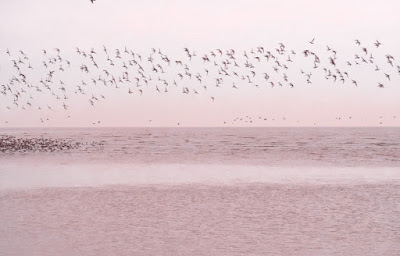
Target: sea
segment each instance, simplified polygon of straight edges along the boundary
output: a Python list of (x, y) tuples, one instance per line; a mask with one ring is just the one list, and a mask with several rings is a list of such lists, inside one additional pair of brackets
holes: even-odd
[(369, 127), (357, 128), (188, 128), (175, 128), (0, 128), (0, 135), (32, 140), (41, 138), (66, 141), (80, 146), (75, 148), (49, 151), (33, 150), (0, 152), (0, 256), (95, 255), (400, 255), (400, 128)]

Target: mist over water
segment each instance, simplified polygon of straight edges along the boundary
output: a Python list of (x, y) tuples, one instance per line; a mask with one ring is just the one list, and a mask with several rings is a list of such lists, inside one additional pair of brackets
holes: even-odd
[(65, 151), (0, 153), (0, 255), (398, 255), (400, 236), (400, 172), (400, 128), (114, 128), (50, 129), (1, 129), (0, 134), (23, 138), (51, 138), (83, 143), (81, 147)]

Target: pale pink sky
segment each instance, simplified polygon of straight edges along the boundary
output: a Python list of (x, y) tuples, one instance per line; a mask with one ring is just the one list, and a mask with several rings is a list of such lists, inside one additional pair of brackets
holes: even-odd
[[(12, 98), (0, 95), (0, 127), (9, 126), (91, 126), (93, 122), (101, 120), (101, 126), (174, 126), (179, 122), (184, 126), (221, 126), (225, 120), (229, 125), (234, 118), (248, 115), (256, 119), (260, 116), (269, 120), (255, 122), (250, 126), (311, 126), (315, 124), (322, 126), (378, 126), (400, 126), (400, 75), (385, 63), (385, 54), (391, 54), (396, 58), (395, 65), (400, 65), (400, 28), (400, 1), (313, 1), (309, 0), (283, 1), (124, 1), (97, 0), (94, 5), (88, 0), (52, 1), (48, 0), (28, 1), (2, 0), (0, 6), (0, 84), (7, 84), (15, 72), (6, 51), (8, 47), (14, 57), (20, 49), (26, 52), (32, 64), (40, 67), (42, 59), (41, 48), (53, 53), (56, 46), (61, 49), (63, 57), (71, 61), (73, 70), (63, 80), (75, 85), (81, 81), (79, 67), (81, 59), (75, 53), (75, 46), (88, 50), (93, 47), (100, 53), (103, 44), (111, 49), (127, 47), (147, 57), (152, 47), (160, 48), (172, 59), (184, 59), (182, 48), (187, 47), (201, 55), (217, 48), (227, 49), (234, 48), (242, 55), (243, 50), (263, 46), (271, 50), (275, 49), (280, 41), (297, 51), (299, 60), (288, 74), (296, 86), (292, 89), (287, 87), (261, 88), (250, 87), (239, 80), (235, 82), (241, 90), (233, 90), (230, 83), (224, 88), (212, 88), (200, 95), (182, 95), (182, 87), (170, 90), (168, 94), (161, 94), (155, 91), (146, 93), (142, 96), (113, 91), (101, 90), (108, 98), (93, 108), (85, 98), (71, 96), (67, 113), (49, 97), (35, 95), (40, 104), (56, 106), (50, 111), (7, 109)], [(373, 51), (380, 68), (390, 74), (392, 79), (390, 83), (371, 69), (365, 68), (349, 69), (359, 83), (359, 87), (336, 85), (315, 74), (312, 85), (308, 85), (299, 73), (300, 68), (310, 69), (300, 55), (301, 51), (311, 47), (308, 41), (315, 37), (317, 42), (312, 48), (326, 62), (326, 45), (336, 49), (341, 61), (352, 58), (359, 49), (353, 42), (356, 38)], [(42, 69), (37, 68), (29, 73), (39, 81), (45, 74)], [(202, 61), (193, 62), (193, 70), (203, 70)], [(373, 49), (376, 38), (384, 44), (380, 49)], [(377, 87), (377, 81), (386, 83), (383, 90)], [(50, 118), (47, 122), (41, 123), (39, 118)], [(248, 126), (243, 122), (234, 125)], [(215, 97), (214, 103), (209, 99)]]

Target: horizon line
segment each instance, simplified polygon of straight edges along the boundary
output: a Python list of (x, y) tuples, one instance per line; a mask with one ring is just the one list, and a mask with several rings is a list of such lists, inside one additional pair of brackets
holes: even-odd
[(400, 128), (400, 126), (61, 126), (47, 127), (33, 126), (25, 127), (22, 126), (18, 127), (0, 127), (0, 129), (35, 129), (42, 128), (46, 129), (51, 128), (49, 129), (58, 128), (93, 128), (97, 129), (104, 128)]

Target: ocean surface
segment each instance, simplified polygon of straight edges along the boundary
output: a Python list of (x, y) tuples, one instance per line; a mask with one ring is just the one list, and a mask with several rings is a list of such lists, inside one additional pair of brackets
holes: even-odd
[(400, 255), (400, 128), (44, 128), (0, 128), (0, 136), (8, 135), (26, 139), (45, 138), (57, 139), (80, 144), (78, 148), (48, 152), (34, 151), (0, 152), (0, 255), (314, 255)]

